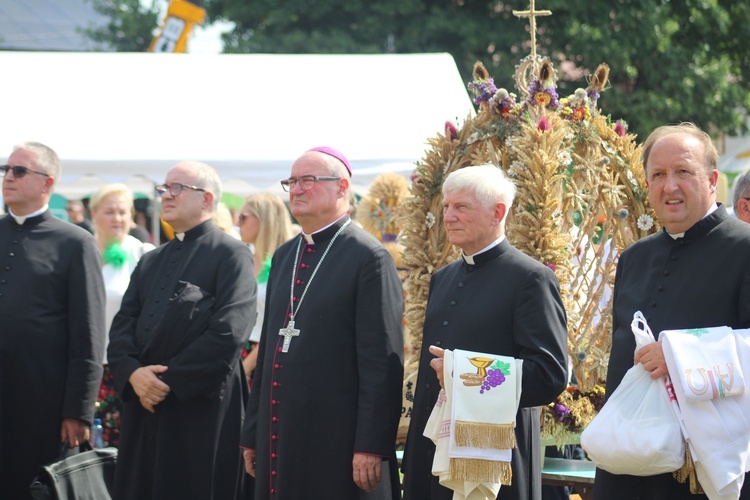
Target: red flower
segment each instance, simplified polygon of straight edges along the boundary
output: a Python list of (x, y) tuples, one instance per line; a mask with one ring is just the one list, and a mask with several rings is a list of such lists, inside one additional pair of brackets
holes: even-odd
[(545, 92), (539, 92), (534, 95), (534, 97), (535, 101), (540, 104), (546, 106), (550, 103), (551, 100), (551, 96)]
[(627, 133), (625, 125), (623, 124), (621, 120), (618, 120), (614, 125), (614, 130), (619, 136), (624, 137)]
[(537, 125), (537, 129), (541, 131), (549, 131), (551, 128), (549, 121), (546, 116), (542, 116), (538, 121)]
[(458, 132), (456, 126), (449, 121), (446, 121), (444, 126), (445, 128), (445, 133), (448, 138), (449, 136), (451, 140), (455, 140), (458, 136)]

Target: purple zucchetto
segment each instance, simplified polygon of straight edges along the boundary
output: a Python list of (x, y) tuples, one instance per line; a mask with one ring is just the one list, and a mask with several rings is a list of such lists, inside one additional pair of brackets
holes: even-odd
[(345, 156), (339, 151), (330, 147), (323, 146), (312, 148), (307, 151), (315, 151), (323, 153), (336, 158), (343, 163), (351, 177), (353, 175), (351, 167), (349, 162)]

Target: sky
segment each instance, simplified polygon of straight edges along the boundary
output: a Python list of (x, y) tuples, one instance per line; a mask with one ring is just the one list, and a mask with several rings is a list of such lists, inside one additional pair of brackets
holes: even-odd
[(211, 54), (220, 53), (222, 50), (221, 34), (231, 29), (234, 24), (227, 22), (218, 22), (210, 25), (202, 26), (196, 26), (190, 36), (187, 49), (188, 53), (195, 54)]

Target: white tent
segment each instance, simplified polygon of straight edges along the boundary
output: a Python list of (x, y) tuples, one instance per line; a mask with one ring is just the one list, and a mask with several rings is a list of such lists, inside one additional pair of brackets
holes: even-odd
[(3, 118), (0, 122), (0, 153), (3, 163), (17, 141), (32, 140), (47, 144), (58, 152), (63, 162), (63, 176), (56, 191), (66, 197), (84, 197), (104, 182), (125, 181), (137, 191), (152, 190), (153, 182), (162, 182), (168, 168), (181, 159), (203, 160), (217, 168), (225, 184), (225, 192), (244, 195), (261, 190), (280, 191), (278, 180), (288, 176), (292, 161), (308, 148), (325, 144), (339, 149), (350, 159), (354, 170), (353, 183), (361, 191), (381, 172), (395, 172), (408, 176), (425, 151), (427, 139), (444, 130), (444, 121), (463, 122), (474, 110), (452, 57), (447, 54), (379, 55), (194, 55), (184, 54), (0, 52), (0, 64), (5, 74), (0, 101)]
[(724, 143), (725, 151), (721, 157), (719, 163), (719, 170), (726, 172), (743, 172), (750, 167), (750, 137), (746, 136), (734, 137), (726, 138)]

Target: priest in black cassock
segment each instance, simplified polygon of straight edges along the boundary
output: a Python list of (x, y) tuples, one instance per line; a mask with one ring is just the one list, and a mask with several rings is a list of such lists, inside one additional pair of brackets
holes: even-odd
[(430, 474), (436, 445), (422, 433), (436, 402), (442, 381), (442, 350), (461, 349), (513, 357), (523, 361), (520, 407), (516, 417), (516, 447), (512, 451), (512, 484), (501, 486), (497, 499), (541, 500), (541, 478), (540, 407), (553, 401), (566, 387), (568, 366), (566, 317), (561, 300), (557, 278), (549, 268), (519, 251), (509, 243), (504, 233), (505, 219), (514, 199), (516, 188), (500, 169), (492, 165), (463, 168), (450, 174), (443, 184), (443, 222), (450, 242), (461, 248), (462, 258), (433, 273), (430, 285), (416, 391), (403, 462), (404, 478), (404, 500), (452, 499), (453, 491), (440, 485), (437, 477)]
[(0, 499), (30, 499), (29, 486), (40, 465), (53, 461), (60, 455), (62, 440), (75, 447), (88, 438), (101, 376), (105, 334), (104, 309), (104, 291), (99, 254), (91, 234), (52, 215), (48, 203), (61, 170), (58, 155), (45, 145), (29, 142), (17, 146), (0, 170), (3, 180), (3, 196), (10, 213), (0, 219)]
[[(606, 384), (607, 395), (612, 394), (629, 368), (640, 361), (655, 379), (668, 374), (660, 341), (642, 348), (634, 358), (635, 340), (630, 327), (635, 311), (642, 311), (654, 335), (664, 330), (724, 326), (737, 329), (750, 327), (750, 226), (728, 215), (726, 209), (716, 201), (718, 153), (710, 137), (691, 123), (656, 128), (644, 144), (643, 156), (650, 202), (664, 229), (638, 241), (621, 254), (617, 267), (613, 299), (613, 337)], [(688, 485), (680, 483), (670, 474), (641, 477), (611, 474), (597, 469), (593, 498), (604, 500), (647, 499), (701, 499), (707, 496), (690, 494)], [(746, 474), (740, 499), (750, 498), (750, 483)]]
[(256, 478), (256, 499), (295, 500), (305, 498), (316, 499), (399, 498), (399, 479), (395, 457), (395, 443), (401, 407), (401, 390), (403, 374), (402, 287), (391, 255), (376, 239), (350, 221), (348, 214), (351, 170), (347, 159), (338, 151), (325, 147), (307, 151), (293, 164), (290, 177), (281, 183), (290, 193), (290, 210), (302, 227), (302, 234), (279, 247), (273, 256), (257, 365), (241, 443), (248, 472)]
[(221, 196), (221, 182), (214, 168), (200, 162), (180, 162), (169, 171), (164, 185), (156, 187), (162, 201), (162, 218), (174, 228), (176, 238), (143, 256), (133, 273), (120, 310), (111, 326), (108, 358), (115, 383), (124, 403), (114, 498), (121, 500), (171, 499), (232, 500), (243, 494), (244, 475), (241, 453), (238, 446), (247, 391), (246, 379), (240, 364), (240, 351), (254, 324), (256, 287), (251, 253), (248, 247), (217, 228), (210, 219)]

